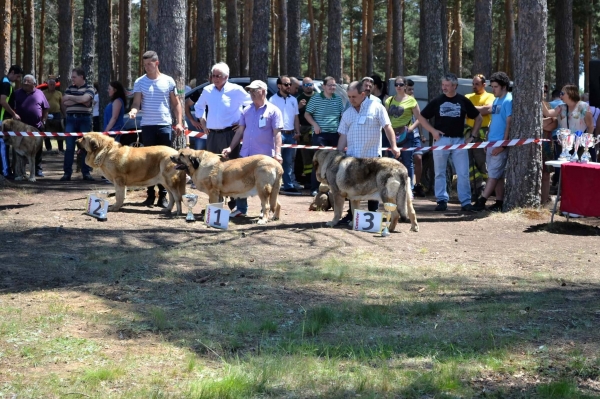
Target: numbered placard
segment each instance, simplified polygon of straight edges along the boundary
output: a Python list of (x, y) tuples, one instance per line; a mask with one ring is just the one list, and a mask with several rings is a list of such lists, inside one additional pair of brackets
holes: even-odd
[(229, 210), (224, 208), (222, 203), (207, 204), (205, 215), (205, 221), (206, 225), (217, 228), (222, 229), (227, 229), (228, 227), (230, 212)]
[(108, 205), (109, 207), (108, 201), (98, 197), (93, 194), (89, 194), (87, 200), (87, 214), (93, 217), (98, 218), (102, 218), (106, 219), (106, 216), (108, 212)]
[(365, 211), (356, 209), (354, 210), (353, 225), (353, 229), (359, 231), (379, 233), (381, 231), (382, 217), (382, 213), (378, 212)]

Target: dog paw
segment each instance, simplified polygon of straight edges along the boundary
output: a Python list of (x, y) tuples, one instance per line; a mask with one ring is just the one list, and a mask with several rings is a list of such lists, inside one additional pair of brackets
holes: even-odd
[(410, 230), (411, 231), (415, 232), (419, 232), (419, 227), (415, 225), (416, 226), (412, 226)]
[(121, 208), (114, 205), (109, 205), (108, 210), (108, 211), (113, 212), (119, 211), (120, 209)]
[(267, 221), (263, 218), (264, 219), (259, 219), (257, 223), (259, 225), (266, 225), (267, 223)]
[(28, 178), (28, 181), (32, 182), (36, 182), (36, 178), (34, 177), (30, 177), (32, 178)]

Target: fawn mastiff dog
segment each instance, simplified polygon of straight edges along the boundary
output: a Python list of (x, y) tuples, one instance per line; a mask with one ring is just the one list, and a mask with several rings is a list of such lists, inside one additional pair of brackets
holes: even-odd
[(406, 168), (397, 160), (389, 158), (357, 158), (348, 156), (344, 153), (336, 150), (317, 150), (313, 158), (313, 167), (316, 172), (317, 179), (322, 183), (328, 184), (333, 197), (334, 219), (326, 224), (330, 226), (335, 226), (341, 218), (345, 197), (350, 200), (351, 210), (357, 209), (361, 200), (376, 200), (396, 204), (396, 209), (392, 213), (392, 219), (389, 230), (394, 231), (400, 215), (405, 221), (409, 217), (411, 224), (411, 231), (417, 232), (419, 228), (410, 193), (410, 185)]
[(177, 206), (177, 215), (181, 214), (181, 206), (182, 197), (185, 193), (186, 180), (184, 171), (176, 170), (175, 165), (171, 160), (171, 156), (176, 155), (176, 150), (166, 146), (134, 147), (124, 146), (117, 142), (111, 137), (98, 133), (87, 133), (75, 143), (87, 151), (85, 162), (93, 168), (99, 168), (104, 176), (114, 184), (116, 203), (109, 208), (112, 211), (118, 211), (122, 206), (125, 199), (127, 186), (149, 186), (160, 184), (164, 186), (168, 192), (169, 202), (165, 212), (170, 213), (175, 205)]
[[(43, 137), (39, 136), (14, 136), (4, 135), (4, 142), (12, 146), (18, 156), (15, 161), (15, 180), (28, 180), (32, 182), (36, 182), (35, 173), (35, 160), (37, 152), (42, 148), (43, 141)], [(8, 119), (2, 122), (2, 132), (12, 131), (17, 132), (40, 132), (37, 128), (26, 124), (18, 120)], [(25, 162), (29, 162), (30, 173), (27, 179)]]
[(226, 197), (243, 198), (258, 195), (261, 202), (261, 217), (257, 224), (265, 224), (269, 218), (269, 210), (273, 215), (271, 220), (279, 220), (281, 207), (278, 201), (279, 190), (281, 185), (283, 172), (282, 166), (274, 158), (264, 155), (257, 155), (230, 160), (226, 160), (219, 155), (203, 150), (186, 149), (182, 149), (175, 155), (171, 157), (177, 168), (188, 172), (197, 188), (208, 195), (210, 204), (218, 202), (220, 197)]

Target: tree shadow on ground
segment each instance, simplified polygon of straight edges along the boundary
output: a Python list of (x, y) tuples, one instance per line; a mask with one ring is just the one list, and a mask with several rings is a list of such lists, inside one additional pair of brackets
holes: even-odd
[(524, 230), (525, 233), (533, 233), (543, 231), (553, 234), (579, 236), (600, 236), (600, 227), (590, 225), (576, 222), (566, 222), (559, 221), (551, 223), (544, 223), (531, 226)]

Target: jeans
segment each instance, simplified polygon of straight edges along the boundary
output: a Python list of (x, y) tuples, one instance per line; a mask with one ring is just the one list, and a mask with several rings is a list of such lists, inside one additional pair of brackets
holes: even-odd
[[(399, 159), (400, 162), (406, 167), (411, 184), (411, 189), (414, 189), (414, 163), (413, 159), (414, 151), (406, 151), (402, 150)], [(397, 143), (398, 148), (405, 147), (413, 147), (415, 139), (413, 134), (408, 132), (403, 142)], [(382, 133), (382, 147), (385, 148), (390, 147), (390, 144), (385, 133)], [(383, 156), (393, 158), (393, 153), (388, 150), (383, 151)]]
[[(67, 114), (65, 129), (66, 132), (90, 132), (92, 129), (92, 114)], [(66, 137), (66, 147), (64, 159), (63, 170), (65, 175), (71, 176), (73, 169), (72, 169), (75, 152), (75, 143), (78, 137)], [(89, 175), (92, 168), (85, 163), (85, 159), (87, 152), (83, 149), (81, 149), (82, 159), (81, 171), (84, 176)]]
[(207, 140), (202, 138), (196, 137), (192, 137), (190, 138), (190, 142), (191, 148), (192, 148), (196, 150), (206, 150), (207, 146)]
[[(156, 125), (141, 126), (141, 138), (142, 142), (145, 147), (160, 145), (171, 147), (171, 134), (172, 128), (168, 125), (160, 126)], [(167, 196), (167, 190), (163, 186), (159, 184), (158, 187), (159, 199)], [(147, 194), (149, 198), (155, 198), (155, 191), (154, 186), (149, 186), (147, 189)]]
[(243, 214), (247, 214), (248, 207), (247, 198), (237, 198), (236, 201), (236, 210), (240, 211)]
[[(328, 146), (337, 147), (339, 137), (339, 133), (321, 133), (319, 134), (313, 134), (312, 139), (312, 145), (317, 146)], [(311, 174), (311, 191), (314, 191), (318, 190), (320, 184), (316, 177), (316, 171), (314, 167)]]
[[(452, 155), (452, 159), (457, 175), (457, 188), (459, 200), (462, 207), (471, 203), (471, 195), (469, 175), (469, 161), (468, 150), (437, 150), (432, 152), (433, 154), (435, 177), (435, 194), (438, 201), (449, 201), (449, 196), (446, 189), (447, 185), (446, 176), (447, 165), (449, 156)], [(464, 137), (453, 138), (443, 136), (434, 143), (438, 146), (464, 144)]]
[[(293, 162), (295, 149), (291, 148), (282, 148), (281, 153), (283, 161), (282, 163), (283, 171), (283, 184), (282, 189), (285, 190), (289, 189), (294, 188), (293, 181), (293, 172), (294, 164)], [(296, 144), (296, 140), (294, 138), (294, 133), (282, 133), (282, 144)]]

